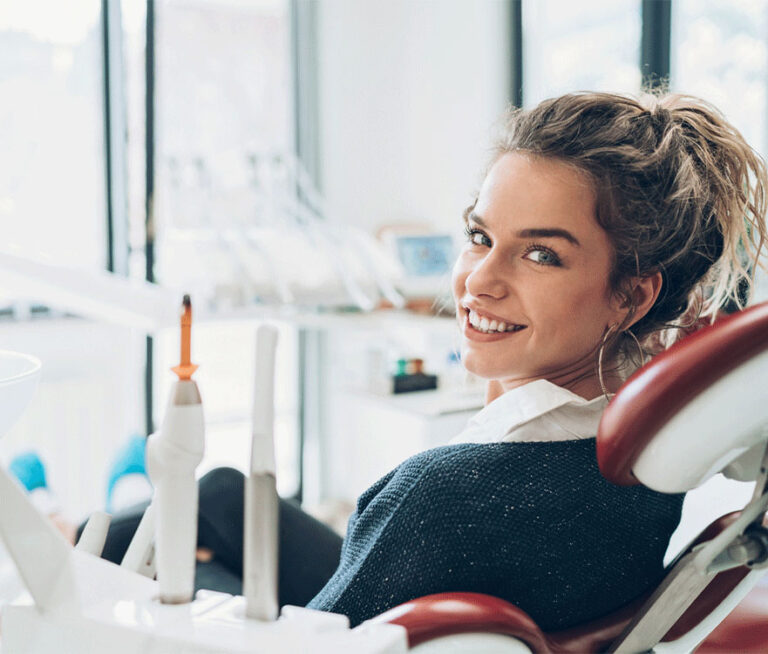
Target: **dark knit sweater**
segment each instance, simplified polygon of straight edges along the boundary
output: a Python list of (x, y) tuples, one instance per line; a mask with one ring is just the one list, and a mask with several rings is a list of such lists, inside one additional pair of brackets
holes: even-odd
[(526, 611), (546, 631), (562, 629), (596, 618), (624, 605), (656, 584), (663, 574), (662, 561), (670, 536), (679, 522), (683, 495), (662, 495), (643, 487), (617, 487), (604, 480), (596, 466), (595, 439), (558, 442), (463, 444), (434, 448), (412, 457), (374, 484), (359, 498), (355, 512), (350, 519), (337, 571), (308, 607), (346, 614), (354, 625), (413, 598), (438, 592), (467, 591), (486, 593), (508, 600)]

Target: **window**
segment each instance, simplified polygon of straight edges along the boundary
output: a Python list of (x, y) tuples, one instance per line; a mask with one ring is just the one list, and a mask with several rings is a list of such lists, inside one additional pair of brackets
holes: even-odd
[(104, 120), (103, 112), (101, 26), (101, 4), (99, 0), (82, 0), (76, 3), (62, 3), (55, 0), (42, 0), (36, 3), (14, 2), (0, 4), (0, 136), (0, 221), (3, 233), (3, 249), (55, 263), (94, 269), (105, 268), (106, 252)]
[(573, 91), (587, 90), (636, 93), (640, 90), (641, 80), (639, 58), (641, 23), (640, 0), (588, 0), (570, 3), (557, 0), (524, 0), (522, 8), (523, 23), (524, 101), (526, 106), (533, 106), (545, 98)]
[[(259, 254), (241, 249), (243, 231), (258, 221), (259, 193), (256, 168), (264, 158), (294, 152), (294, 126), (290, 6), (288, 0), (174, 0), (156, 3), (155, 78), (155, 200), (153, 220), (156, 239), (156, 280), (190, 293), (195, 305), (226, 313), (232, 308), (251, 305), (257, 299), (251, 292), (246, 265)], [(197, 377), (205, 405), (207, 428), (207, 453), (203, 468), (224, 464), (245, 468), (249, 459), (254, 339), (254, 322), (197, 323), (192, 357), (201, 367)], [(275, 431), (279, 491), (285, 495), (298, 491), (298, 371), (296, 330), (285, 326), (280, 331), (277, 364)], [(156, 338), (155, 375), (156, 425), (160, 422), (172, 376), (167, 370), (178, 358), (178, 332), (170, 329)]]
[(768, 33), (768, 5), (762, 0), (679, 0), (673, 4), (672, 37), (671, 86), (673, 91), (700, 96), (718, 107), (743, 134), (747, 141), (757, 150), (765, 153), (767, 145), (766, 81), (768, 77), (768, 45), (765, 38)]

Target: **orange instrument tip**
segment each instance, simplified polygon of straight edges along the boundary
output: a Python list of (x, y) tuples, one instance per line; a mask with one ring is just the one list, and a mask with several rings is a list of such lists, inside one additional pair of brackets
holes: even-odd
[(177, 374), (179, 380), (189, 380), (198, 367), (197, 365), (191, 363), (191, 335), (192, 313), (190, 295), (184, 295), (183, 299), (180, 323), (181, 331), (181, 352), (180, 356), (181, 360), (179, 365), (172, 368), (172, 371)]

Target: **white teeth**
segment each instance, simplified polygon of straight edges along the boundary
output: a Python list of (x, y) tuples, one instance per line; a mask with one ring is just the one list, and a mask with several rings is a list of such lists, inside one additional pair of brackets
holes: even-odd
[(488, 318), (479, 316), (475, 311), (468, 310), (468, 319), (471, 325), (477, 330), (485, 332), (511, 332), (518, 331), (524, 327), (520, 325), (508, 324), (502, 321), (490, 320)]

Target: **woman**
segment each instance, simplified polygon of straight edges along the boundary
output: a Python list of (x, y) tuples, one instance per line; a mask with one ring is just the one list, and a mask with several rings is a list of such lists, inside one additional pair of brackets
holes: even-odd
[[(594, 435), (609, 397), (644, 356), (675, 340), (676, 330), (712, 318), (729, 299), (741, 305), (740, 293), (763, 246), (766, 176), (764, 164), (716, 110), (700, 100), (677, 96), (637, 100), (609, 94), (581, 93), (548, 100), (531, 110), (511, 112), (477, 199), (464, 214), (467, 239), (453, 271), (453, 285), (464, 366), (489, 382), (488, 403), (453, 444), (416, 455), (382, 478), (360, 497), (343, 543), (287, 502), (281, 506), (281, 601), (348, 614), (354, 625), (406, 600), (429, 593), (460, 590), (490, 593), (518, 604), (546, 630), (566, 628), (614, 610), (647, 591), (662, 576), (662, 557), (679, 519), (682, 497), (662, 495), (641, 487), (618, 488), (603, 480), (596, 466)], [(220, 469), (201, 481), (200, 540), (232, 574), (242, 574), (242, 476)]]

